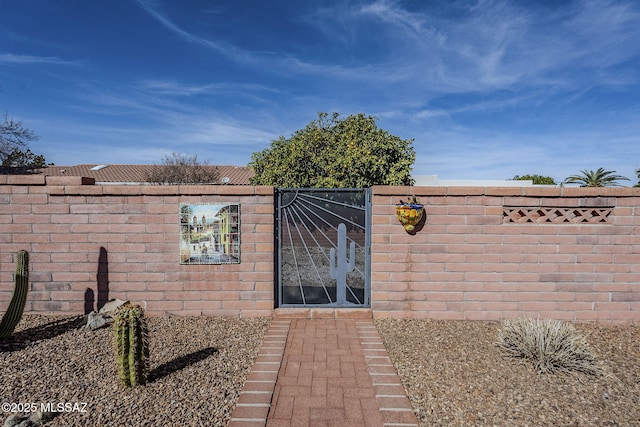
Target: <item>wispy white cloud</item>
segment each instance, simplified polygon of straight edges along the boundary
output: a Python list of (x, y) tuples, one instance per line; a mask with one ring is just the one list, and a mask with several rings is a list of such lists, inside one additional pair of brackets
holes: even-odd
[(65, 60), (55, 57), (42, 56), (24, 55), (19, 55), (7, 53), (5, 54), (0, 54), (0, 63), (23, 65), (31, 65), (35, 64), (50, 65), (77, 65), (79, 62)]
[[(82, 91), (77, 93), (78, 103), (66, 105), (66, 109), (75, 109), (79, 115), (100, 116), (111, 116), (116, 127), (123, 126), (116, 123), (137, 123), (124, 125), (133, 129), (146, 129), (148, 135), (155, 135), (160, 143), (169, 146), (177, 143), (190, 145), (203, 144), (217, 145), (224, 144), (249, 145), (264, 144), (278, 136), (283, 131), (278, 106), (273, 106), (268, 109), (263, 108), (268, 99), (265, 93), (273, 95), (273, 89), (259, 85), (226, 83), (222, 84), (195, 85), (185, 84), (174, 81), (149, 81), (125, 88), (84, 86)], [(222, 110), (205, 102), (190, 102), (189, 96), (202, 95), (206, 98), (211, 94), (223, 94), (237, 100), (251, 100), (233, 109)]]
[(378, 0), (372, 3), (363, 5), (358, 10), (359, 14), (371, 15), (382, 21), (389, 23), (405, 30), (414, 35), (420, 35), (423, 31), (423, 27), (425, 20), (421, 14), (412, 13), (398, 6), (396, 1), (386, 0)]
[(264, 124), (258, 123), (249, 123), (243, 120), (234, 120), (228, 117), (211, 115), (209, 116), (202, 116), (191, 122), (192, 126), (190, 130), (183, 134), (183, 138), (191, 144), (206, 145), (246, 145), (252, 147), (277, 138), (278, 135), (271, 130), (263, 128)]
[(170, 80), (149, 80), (141, 82), (141, 89), (161, 95), (182, 96), (188, 96), (211, 93), (221, 86), (216, 84), (205, 84), (199, 85), (187, 84), (183, 84)]
[[(451, 10), (446, 13), (426, 7), (408, 10), (405, 3), (388, 0), (377, 0), (363, 5), (354, 5), (340, 20), (351, 19), (355, 39), (364, 37), (383, 38), (387, 42), (368, 64), (356, 62), (352, 64), (327, 61), (317, 63), (295, 57), (289, 59), (289, 70), (303, 74), (334, 77), (342, 81), (352, 81), (359, 88), (358, 97), (342, 104), (361, 110), (369, 108), (370, 100), (387, 102), (385, 109), (375, 108), (379, 117), (392, 117), (396, 121), (408, 123), (427, 121), (432, 125), (451, 126), (461, 113), (501, 114), (505, 111), (531, 111), (536, 108), (563, 110), (565, 117), (573, 104), (587, 100), (594, 88), (612, 86), (616, 90), (636, 90), (639, 81), (634, 64), (640, 54), (640, 4), (624, 1), (580, 1), (531, 7), (518, 2), (495, 0), (477, 2), (473, 8), (459, 7), (470, 3), (445, 3)], [(325, 27), (323, 34), (330, 34), (332, 13), (326, 11), (317, 18), (327, 19), (326, 23), (316, 22), (316, 27)], [(364, 18), (377, 25), (375, 36), (364, 32), (368, 29), (361, 24)], [(451, 103), (449, 94), (458, 97)], [(349, 22), (342, 22), (341, 26), (349, 27)], [(369, 99), (362, 95), (370, 91)], [(335, 8), (343, 8), (341, 1)]]
[[(389, 0), (378, 0), (372, 3), (354, 7), (357, 11), (347, 16), (360, 19), (365, 16), (389, 26), (377, 29), (381, 34), (394, 39), (394, 43), (381, 47), (387, 50), (376, 65), (376, 72), (363, 75), (370, 78), (383, 78), (393, 75), (407, 76), (420, 89), (429, 93), (454, 93), (550, 85), (575, 87), (577, 83), (574, 75), (568, 75), (568, 70), (580, 70), (582, 83), (606, 84), (618, 76), (625, 82), (632, 76), (625, 70), (618, 70), (617, 66), (632, 57), (637, 57), (640, 47), (640, 9), (633, 3), (602, 1), (584, 1), (533, 8), (521, 3), (493, 0), (478, 2), (474, 8), (456, 7), (460, 2), (446, 5), (452, 12), (444, 14), (426, 7), (417, 12), (406, 9), (402, 3)], [(349, 70), (356, 75), (363, 71), (357, 68)]]
[(188, 31), (176, 23), (168, 16), (162, 12), (159, 2), (151, 0), (136, 0), (143, 10), (149, 14), (168, 30), (175, 34), (188, 43), (199, 45), (237, 61), (246, 61), (250, 59), (247, 53), (231, 44), (220, 41), (212, 40), (198, 35)]
[[(47, 143), (41, 145), (46, 148), (52, 141), (64, 141), (64, 147), (83, 146), (76, 152), (71, 149), (68, 153), (56, 152), (68, 162), (90, 152), (92, 157), (99, 155), (106, 162), (121, 163), (128, 158), (135, 158), (137, 162), (149, 163), (158, 162), (164, 155), (176, 152), (195, 154), (202, 158), (215, 157), (212, 161), (228, 164), (246, 164), (257, 146), (263, 146), (280, 135), (283, 126), (270, 111), (263, 111), (258, 108), (251, 114), (222, 111), (201, 103), (188, 103), (184, 98), (188, 95), (200, 94), (208, 90), (222, 90), (234, 92), (232, 84), (195, 86), (174, 81), (148, 81), (128, 87), (91, 86), (86, 85), (76, 94), (77, 102), (64, 105), (64, 110), (76, 110), (76, 120), (72, 128), (62, 129), (50, 118), (37, 119), (33, 121), (42, 134), (48, 134)], [(267, 87), (247, 85), (246, 91), (269, 91)], [(94, 121), (94, 117), (102, 117), (98, 123)], [(75, 163), (87, 162), (77, 159)]]
[(96, 163), (158, 163), (166, 155), (176, 152), (188, 154), (197, 154), (201, 160), (209, 160), (213, 163), (242, 165), (247, 163), (256, 146), (262, 145), (278, 136), (271, 128), (271, 123), (262, 118), (252, 121), (225, 116), (216, 112), (208, 111), (195, 115), (181, 115), (182, 121), (173, 116), (173, 120), (151, 126), (141, 122), (114, 121), (110, 124), (79, 121), (71, 128), (62, 127), (48, 118), (33, 121), (41, 133), (47, 135), (38, 145), (38, 151), (44, 153), (47, 160), (61, 164)]
[(566, 60), (578, 59), (584, 63), (596, 68), (604, 68), (620, 64), (630, 58), (637, 56), (640, 52), (638, 41), (640, 37), (640, 9), (638, 3), (586, 0), (581, 2), (575, 13), (560, 29), (568, 38), (567, 49), (563, 51), (569, 56)]
[(258, 84), (247, 83), (245, 84), (236, 82), (232, 83), (228, 82), (211, 83), (198, 85), (182, 83), (174, 80), (146, 80), (140, 83), (140, 90), (158, 95), (175, 96), (190, 96), (197, 95), (220, 92), (236, 93), (240, 92), (267, 93), (272, 94), (282, 92), (278, 89)]
[[(5, 93), (11, 108), (43, 136), (38, 146), (46, 146), (65, 159), (99, 156), (107, 163), (130, 158), (138, 162), (156, 162), (173, 151), (195, 154), (216, 162), (246, 164), (252, 151), (261, 150), (280, 135), (288, 136), (314, 118), (318, 111), (371, 114), (380, 118), (379, 126), (403, 138), (414, 138), (418, 157), (414, 173), (433, 173), (449, 179), (468, 178), (502, 179), (525, 173), (540, 173), (560, 179), (581, 169), (605, 167), (629, 176), (638, 157), (639, 117), (634, 98), (640, 86), (637, 69), (640, 58), (640, 4), (633, 0), (574, 0), (570, 2), (522, 2), (515, 0), (478, 0), (413, 2), (404, 0), (341, 0), (281, 3), (282, 9), (255, 22), (256, 15), (238, 13), (231, 1), (201, 6), (209, 10), (199, 10), (196, 2), (183, 9), (164, 0), (136, 0), (130, 22), (104, 25), (123, 25), (141, 35), (135, 47), (157, 47), (162, 36), (184, 45), (177, 53), (186, 65), (180, 68), (159, 49), (148, 49), (142, 62), (138, 50), (122, 53), (117, 46), (85, 41), (96, 50), (79, 50), (62, 37), (44, 45), (45, 36), (31, 30), (34, 40), (13, 40), (12, 44), (25, 43), (25, 52), (46, 52), (41, 56), (0, 54), (0, 75), (6, 68), (15, 91)], [(55, 76), (54, 95), (23, 100), (21, 71), (42, 70), (42, 88)], [(78, 64), (64, 59), (73, 51), (85, 55), (86, 64), (104, 64), (86, 73), (51, 72), (51, 67), (36, 66)], [(217, 27), (233, 9), (235, 34)]]
[(444, 179), (509, 179), (515, 175), (530, 174), (539, 174), (553, 177), (558, 182), (571, 174), (583, 169), (596, 169), (601, 166), (633, 179), (640, 155), (640, 145), (637, 138), (640, 133), (640, 120), (633, 120), (633, 116), (625, 116), (603, 123), (583, 123), (562, 129), (545, 129), (526, 131), (516, 128), (481, 129), (477, 127), (447, 123), (443, 126), (431, 127), (424, 125), (421, 132), (415, 128), (417, 158), (413, 173), (419, 175), (437, 175)]
[(416, 112), (413, 116), (416, 118), (421, 119), (428, 119), (436, 117), (449, 116), (450, 113), (448, 111), (440, 109), (436, 110), (430, 109), (427, 109)]

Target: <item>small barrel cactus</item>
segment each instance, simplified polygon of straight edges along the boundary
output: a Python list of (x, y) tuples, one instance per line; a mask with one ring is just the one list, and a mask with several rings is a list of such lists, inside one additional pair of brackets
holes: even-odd
[(0, 323), (0, 338), (6, 338), (10, 336), (21, 319), (25, 307), (28, 290), (29, 276), (28, 252), (24, 250), (18, 251), (18, 260), (15, 275), (15, 285), (12, 297), (9, 306)]
[(134, 386), (146, 383), (149, 370), (149, 358), (148, 331), (143, 308), (138, 305), (128, 303), (121, 306), (116, 313), (114, 321), (114, 331), (117, 354), (118, 372), (119, 378), (128, 386)]

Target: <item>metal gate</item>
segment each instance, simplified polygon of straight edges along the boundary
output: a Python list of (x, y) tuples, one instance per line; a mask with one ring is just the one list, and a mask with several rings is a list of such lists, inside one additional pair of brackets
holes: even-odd
[(277, 246), (276, 265), (278, 306), (349, 307), (370, 307), (370, 249), (371, 189), (276, 189), (276, 242)]

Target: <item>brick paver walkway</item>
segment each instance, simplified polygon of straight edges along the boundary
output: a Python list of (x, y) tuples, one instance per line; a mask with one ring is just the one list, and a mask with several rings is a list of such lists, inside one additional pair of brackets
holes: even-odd
[(251, 370), (230, 421), (229, 427), (332, 426), (418, 426), (418, 422), (381, 339), (371, 319), (274, 319), (264, 339), (258, 356)]

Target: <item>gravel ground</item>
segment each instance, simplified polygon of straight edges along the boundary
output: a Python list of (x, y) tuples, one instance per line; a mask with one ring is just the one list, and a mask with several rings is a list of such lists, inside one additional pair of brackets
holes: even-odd
[[(191, 318), (169, 317), (148, 319), (151, 363), (149, 384), (127, 389), (118, 379), (111, 327), (90, 331), (84, 328), (84, 316), (73, 317), (25, 315), (11, 338), (0, 342), (0, 396), (3, 403), (80, 403), (78, 410), (86, 402), (86, 412), (59, 412), (46, 426), (225, 426), (270, 322), (269, 318), (235, 319), (204, 317)], [(10, 414), (4, 411), (1, 416), (2, 423)]]
[(538, 374), (527, 364), (520, 360), (504, 358), (495, 346), (500, 322), (489, 322), (379, 319), (375, 321), (414, 407), (423, 426), (640, 426), (640, 325), (575, 324), (577, 331), (584, 336), (596, 356), (604, 374), (598, 377), (581, 374)]
[[(171, 317), (148, 319), (150, 334), (151, 378), (147, 385), (129, 389), (118, 382), (111, 328), (89, 331), (83, 328), (83, 317), (29, 315), (24, 317), (12, 338), (0, 342), (0, 395), (3, 403), (87, 403), (86, 412), (58, 413), (46, 426), (225, 426), (270, 322), (267, 318), (241, 319), (201, 317), (193, 318)], [(640, 426), (640, 325), (623, 326), (578, 324), (576, 330), (585, 335), (605, 374), (598, 377), (576, 374), (539, 375), (528, 364), (503, 357), (495, 346), (500, 323), (480, 322), (377, 319), (376, 324), (423, 426)], [(5, 411), (2, 421), (10, 415)]]

